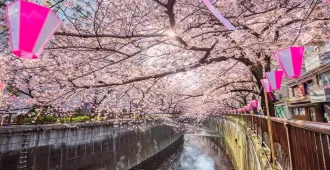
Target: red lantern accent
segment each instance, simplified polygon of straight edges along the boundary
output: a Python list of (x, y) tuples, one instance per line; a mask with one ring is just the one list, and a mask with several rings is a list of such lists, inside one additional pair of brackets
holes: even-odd
[(257, 109), (258, 109), (258, 100), (256, 99), (254, 100), (252, 100), (251, 104), (253, 105), (251, 106)]

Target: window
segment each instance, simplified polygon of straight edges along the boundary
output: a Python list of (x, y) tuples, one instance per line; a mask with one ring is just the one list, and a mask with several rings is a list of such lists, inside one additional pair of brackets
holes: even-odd
[(299, 115), (305, 115), (305, 109), (303, 108), (299, 108)]
[(329, 88), (330, 84), (330, 72), (325, 72), (327, 73), (320, 74), (319, 77), (319, 85), (324, 86), (328, 86)]
[(298, 96), (297, 91), (297, 87), (293, 87), (295, 88), (292, 88), (293, 93), (293, 97), (294, 97)]
[(324, 104), (324, 114), (323, 112), (324, 116), (324, 122), (329, 123), (330, 123), (330, 104), (328, 103), (326, 104)]
[(294, 115), (293, 110), (291, 107), (290, 109), (288, 109), (290, 115)]
[(313, 107), (310, 108), (310, 113), (311, 119), (312, 121), (316, 121), (316, 115), (315, 108)]
[(304, 84), (304, 93), (305, 95), (308, 94), (310, 93), (308, 92), (313, 90), (313, 81), (311, 80), (305, 83)]
[(309, 88), (305, 88), (309, 85), (305, 83), (303, 85), (299, 85), (292, 88), (293, 93), (293, 97), (305, 96), (305, 95), (307, 91), (305, 91)]
[(305, 108), (291, 108), (293, 109), (289, 109), (289, 110), (291, 113), (291, 115), (305, 115)]

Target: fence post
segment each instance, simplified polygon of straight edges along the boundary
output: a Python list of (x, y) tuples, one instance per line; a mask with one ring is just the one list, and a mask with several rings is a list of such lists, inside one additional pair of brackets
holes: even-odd
[(4, 122), (6, 113), (4, 112), (1, 116), (1, 120), (0, 127), (2, 127)]
[(270, 116), (268, 102), (268, 98), (266, 90), (264, 90), (265, 101), (266, 109), (267, 116), (267, 120), (269, 135), (270, 139), (271, 151), (272, 160), (273, 168), (275, 168), (275, 163), (276, 163), (275, 159), (274, 146), (273, 139), (272, 128)]
[(289, 130), (289, 126), (288, 128), (289, 124), (285, 122), (284, 123), (284, 124), (286, 131), (288, 146), (288, 151), (290, 162), (290, 170), (293, 170), (293, 163), (292, 160), (293, 162), (292, 158), (291, 147), (290, 137)]
[(251, 124), (252, 128), (251, 126), (252, 131), (256, 130), (254, 128), (254, 118), (252, 114), (251, 117), (251, 121), (252, 119)]
[(10, 126), (12, 117), (12, 114), (7, 113), (9, 114), (9, 116), (7, 122), (7, 126)]

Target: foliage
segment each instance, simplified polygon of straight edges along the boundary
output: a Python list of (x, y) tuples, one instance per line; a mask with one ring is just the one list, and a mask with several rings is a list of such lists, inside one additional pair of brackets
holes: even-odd
[(76, 117), (71, 117), (73, 118), (67, 117), (61, 118), (60, 121), (62, 123), (66, 122), (66, 123), (70, 122), (70, 118), (71, 120), (71, 122), (86, 122), (90, 120), (91, 119), (87, 116), (78, 116)]
[[(48, 123), (54, 123), (56, 122), (56, 118), (52, 116), (40, 116), (39, 119), (39, 123), (45, 123), (43, 122)], [(31, 122), (35, 119), (34, 118), (30, 117), (25, 117), (24, 119), (24, 123), (33, 123)]]

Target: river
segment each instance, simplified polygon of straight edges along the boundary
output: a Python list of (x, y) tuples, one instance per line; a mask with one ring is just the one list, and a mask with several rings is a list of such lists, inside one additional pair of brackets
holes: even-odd
[(212, 143), (209, 139), (213, 137), (197, 135), (184, 135), (184, 142), (181, 150), (177, 153), (168, 159), (160, 169), (163, 170), (232, 170), (233, 168), (227, 155), (226, 155), (224, 150), (218, 147)]

